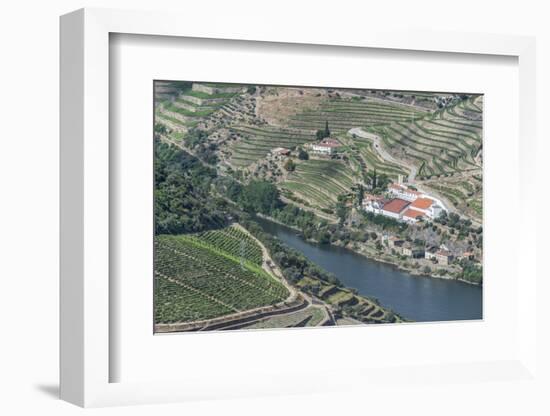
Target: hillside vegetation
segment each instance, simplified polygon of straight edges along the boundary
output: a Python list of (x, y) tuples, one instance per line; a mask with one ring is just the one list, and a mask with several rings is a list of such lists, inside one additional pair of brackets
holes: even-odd
[[(245, 311), (251, 309), (275, 304), (284, 301), (290, 293), (282, 284), (259, 267), (261, 261), (259, 257), (260, 249), (247, 235), (235, 228), (229, 228), (205, 233), (179, 236), (160, 235), (155, 238), (155, 278), (156, 291), (155, 312), (156, 322), (167, 323), (197, 321)], [(243, 246), (239, 241), (245, 241)]]
[[(155, 82), (154, 137), (155, 183), (155, 322), (166, 327), (179, 326), (192, 330), (316, 326), (341, 322), (387, 323), (404, 320), (372, 298), (345, 287), (338, 279), (257, 226), (261, 216), (291, 227), (308, 242), (340, 246), (419, 274), (450, 277), (476, 283), (482, 283), (483, 145), (483, 95), (466, 94), (262, 86), (198, 82), (159, 82)], [(445, 215), (433, 220), (428, 215), (412, 225), (398, 217), (366, 211), (370, 200), (385, 205), (392, 197), (389, 184), (406, 181), (411, 190), (423, 191), (444, 207)], [(458, 256), (445, 267), (423, 258), (408, 257), (389, 245), (389, 236), (403, 239), (407, 244), (429, 249), (446, 246)]]
[[(455, 210), (461, 210), (477, 220), (482, 218), (482, 186), (480, 182), (482, 159), (483, 96), (396, 92), (384, 93), (374, 90), (334, 90), (249, 86), (227, 84), (169, 83), (158, 85), (158, 102), (155, 118), (160, 139), (170, 143), (180, 143), (205, 162), (223, 166), (237, 179), (257, 178), (275, 182), (285, 197), (303, 206), (329, 213), (334, 212), (338, 198), (348, 195), (354, 183), (366, 183), (367, 175), (375, 170), (396, 182), (399, 176), (412, 178), (422, 187), (436, 193)], [(325, 160), (312, 154), (308, 161), (295, 159), (288, 169), (271, 157), (274, 148), (286, 148), (296, 152), (316, 140), (316, 132), (329, 124), (332, 137), (339, 140), (343, 149), (337, 160)], [(366, 135), (349, 134), (351, 129), (361, 129)]]

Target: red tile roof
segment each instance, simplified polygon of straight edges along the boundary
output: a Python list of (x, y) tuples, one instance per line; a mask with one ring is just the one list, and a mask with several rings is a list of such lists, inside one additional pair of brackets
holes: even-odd
[(331, 139), (324, 139), (318, 144), (317, 144), (318, 146), (334, 148), (332, 147), (340, 147), (341, 145), (337, 140)]
[(400, 213), (411, 203), (408, 201), (396, 198), (391, 200), (383, 206), (383, 210), (386, 211), (394, 213)]
[(412, 203), (411, 208), (426, 209), (428, 209), (435, 202), (431, 199), (427, 198), (418, 198)]
[(409, 218), (417, 219), (416, 218), (424, 216), (424, 213), (413, 209), (411, 209), (410, 208), (402, 215)]

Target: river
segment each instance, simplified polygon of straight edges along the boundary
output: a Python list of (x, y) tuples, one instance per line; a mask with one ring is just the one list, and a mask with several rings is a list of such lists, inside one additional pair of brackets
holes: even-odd
[(314, 263), (333, 274), (347, 287), (357, 289), (359, 294), (377, 298), (383, 306), (391, 308), (403, 317), (415, 321), (440, 321), (482, 319), (482, 287), (471, 285), (459, 281), (413, 276), (390, 265), (370, 259), (345, 248), (329, 245), (320, 245), (309, 242), (298, 236), (294, 230), (268, 220), (255, 218), (265, 231), (277, 237), (291, 247), (301, 252)]

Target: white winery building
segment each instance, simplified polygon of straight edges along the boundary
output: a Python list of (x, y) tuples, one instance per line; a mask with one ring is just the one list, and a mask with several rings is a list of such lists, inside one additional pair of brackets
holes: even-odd
[(310, 147), (312, 152), (317, 154), (330, 155), (334, 154), (341, 146), (340, 142), (334, 139), (329, 138), (325, 138), (319, 142), (310, 144)]

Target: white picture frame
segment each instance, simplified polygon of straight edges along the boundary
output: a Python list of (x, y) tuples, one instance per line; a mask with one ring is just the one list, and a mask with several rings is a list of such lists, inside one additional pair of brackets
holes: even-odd
[[(270, 381), (252, 380), (248, 383), (224, 386), (206, 379), (192, 378), (176, 381), (111, 382), (110, 366), (117, 358), (110, 348), (110, 275), (112, 264), (110, 257), (110, 187), (109, 126), (109, 36), (115, 33), (140, 35), (273, 42), (292, 44), (437, 52), (442, 54), (501, 55), (517, 58), (519, 67), (519, 136), (521, 140), (518, 157), (520, 175), (517, 193), (524, 203), (519, 208), (524, 211), (536, 194), (529, 179), (536, 174), (535, 39), (528, 37), (464, 33), (439, 33), (405, 30), (350, 27), (337, 33), (329, 33), (311, 23), (307, 29), (288, 27), (283, 31), (276, 25), (267, 24), (244, 35), (234, 33), (232, 25), (222, 19), (207, 27), (177, 14), (97, 9), (83, 9), (61, 17), (61, 281), (60, 339), (61, 379), (60, 398), (83, 407), (179, 401), (210, 398), (334, 391), (351, 388), (352, 381), (327, 384), (308, 374), (288, 380), (284, 375), (270, 375)], [(536, 241), (536, 216), (519, 214), (518, 240), (512, 248), (517, 256), (516, 274), (522, 271), (522, 280), (517, 292), (517, 349), (507, 360), (472, 362), (442, 362), (437, 365), (418, 363), (414, 370), (403, 368), (369, 368), (369, 376), (350, 378), (355, 383), (370, 384), (373, 378), (389, 381), (396, 377), (406, 384), (457, 379), (473, 383), (485, 380), (537, 380), (536, 349), (537, 345), (536, 288), (540, 273), (536, 268), (536, 251), (527, 242)], [(346, 380), (353, 369), (341, 367), (326, 374), (333, 379)]]

